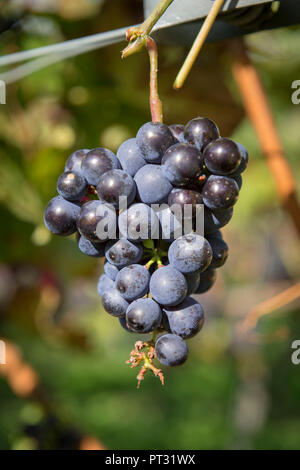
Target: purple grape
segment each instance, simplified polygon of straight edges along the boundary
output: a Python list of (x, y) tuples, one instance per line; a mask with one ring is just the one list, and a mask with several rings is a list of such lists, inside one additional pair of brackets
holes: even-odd
[(97, 287), (98, 292), (101, 297), (105, 294), (104, 293), (110, 290), (115, 288), (115, 282), (110, 279), (109, 277), (104, 274), (103, 274), (99, 277)]
[(97, 187), (97, 192), (100, 200), (113, 205), (116, 207), (119, 207), (119, 197), (125, 197), (128, 205), (131, 204), (135, 197), (136, 193), (136, 186), (134, 181), (130, 175), (128, 175), (125, 171), (116, 169), (105, 172), (100, 178)]
[(69, 236), (77, 231), (76, 222), (80, 210), (79, 206), (71, 202), (67, 201), (63, 198), (61, 196), (57, 196), (50, 200), (44, 212), (44, 222), (48, 230), (57, 235), (65, 236)]
[(199, 332), (203, 325), (204, 319), (204, 314), (203, 310), (201, 306), (197, 301), (190, 297), (187, 297), (183, 302), (175, 307), (164, 307), (163, 310), (166, 315), (168, 319), (170, 328), (172, 333), (177, 335), (184, 339), (190, 338), (194, 336)]
[(176, 305), (183, 301), (187, 293), (187, 284), (185, 279), (182, 273), (170, 266), (166, 266), (158, 269), (152, 274), (150, 281), (150, 292), (154, 300), (158, 302), (159, 304), (168, 306), (172, 305)]
[(102, 295), (102, 302), (103, 306), (107, 313), (108, 313), (113, 316), (118, 317), (125, 317), (127, 308), (128, 308), (129, 304), (120, 294), (117, 289), (113, 288), (112, 289), (106, 290)]
[(241, 154), (239, 148), (236, 143), (229, 139), (225, 138), (219, 138), (206, 146), (204, 153), (204, 162), (207, 168), (211, 173), (219, 175), (229, 175), (235, 172), (239, 166), (241, 162)]
[(150, 163), (159, 163), (161, 160), (163, 155), (168, 148), (176, 142), (170, 129), (164, 124), (157, 122), (148, 122), (141, 127), (138, 132), (136, 138), (137, 144), (145, 160)]
[(82, 162), (82, 174), (88, 183), (88, 184), (92, 185), (97, 186), (98, 183), (101, 176), (108, 171), (115, 169), (119, 169), (120, 165), (119, 161), (112, 151), (104, 148), (96, 148), (89, 151), (86, 155)]
[(140, 333), (149, 333), (153, 331), (160, 326), (161, 321), (162, 317), (162, 313), (160, 308), (158, 304), (153, 300), (149, 298), (140, 298), (140, 299), (133, 301), (129, 306), (126, 313), (126, 322), (129, 328), (133, 331)]
[(174, 334), (164, 334), (158, 338), (155, 345), (155, 349), (156, 355), (158, 359), (163, 365), (171, 367), (176, 366), (183, 364), (186, 360), (188, 356), (189, 351), (185, 341), (180, 337)]
[(206, 207), (204, 209), (204, 226), (205, 234), (210, 234), (215, 232), (219, 229), (228, 224), (232, 217), (233, 213), (233, 208), (226, 209), (220, 210), (216, 210), (212, 211)]
[(142, 257), (143, 253), (143, 250), (141, 246), (133, 243), (128, 240), (122, 238), (118, 240), (112, 240), (107, 243), (105, 249), (105, 255), (108, 262), (120, 268), (127, 266), (134, 263), (138, 263)]
[(172, 133), (174, 138), (179, 142), (184, 142), (184, 136), (185, 126), (181, 124), (172, 124), (174, 125), (170, 125), (169, 128), (170, 129)]
[(210, 266), (210, 268), (218, 268), (224, 265), (228, 257), (228, 246), (224, 240), (221, 237), (213, 235), (207, 238), (208, 241), (212, 249), (212, 253), (213, 255), (212, 260)]
[(93, 257), (104, 257), (105, 253), (105, 244), (100, 242), (101, 243), (94, 243), (89, 240), (83, 236), (81, 235), (78, 241), (78, 246), (80, 251), (84, 254)]
[(122, 143), (117, 152), (117, 157), (119, 160), (123, 170), (127, 172), (130, 176), (134, 177), (137, 172), (140, 168), (146, 164), (146, 162), (143, 157), (137, 145), (135, 138), (131, 138)]
[(196, 272), (189, 273), (184, 275), (187, 283), (187, 296), (189, 296), (195, 292), (199, 285), (200, 281), (200, 271), (194, 271)]
[(162, 171), (166, 178), (175, 186), (184, 186), (197, 179), (201, 175), (203, 168), (203, 156), (197, 148), (191, 145), (184, 143), (178, 143), (169, 148), (165, 153), (162, 160)]
[(133, 205), (119, 215), (119, 219), (118, 221), (120, 234), (124, 237), (134, 241), (139, 241), (147, 239), (154, 239), (158, 238), (159, 232), (159, 222), (158, 218), (156, 214), (148, 205), (141, 203), (133, 204)]
[(168, 258), (171, 265), (179, 271), (185, 274), (197, 271), (203, 271), (208, 267), (212, 259), (212, 250), (207, 240), (203, 237), (195, 233), (192, 233), (178, 238), (170, 245), (168, 253)]
[(237, 184), (235, 180), (229, 177), (221, 176), (211, 175), (208, 179), (204, 185), (202, 192), (203, 201), (205, 205), (209, 208), (213, 210), (223, 209), (227, 209), (233, 206), (237, 201), (239, 193), (239, 189)]
[(186, 125), (184, 135), (185, 141), (191, 144), (196, 146), (202, 152), (208, 144), (212, 141), (216, 139), (220, 136), (218, 128), (214, 122), (208, 118), (199, 117), (193, 119)]
[(77, 226), (79, 233), (88, 239), (93, 242), (99, 242), (100, 240), (97, 233), (97, 227), (98, 223), (107, 219), (111, 211), (109, 207), (99, 201), (91, 200), (83, 205), (80, 210), (77, 220)]
[(82, 162), (86, 155), (90, 150), (88, 149), (81, 149), (72, 153), (67, 160), (65, 166), (65, 171), (75, 171), (79, 173), (81, 173), (81, 166)]
[(197, 289), (196, 288), (195, 294), (202, 294), (208, 291), (214, 284), (215, 283), (217, 274), (216, 275), (216, 270), (209, 267), (208, 269), (201, 273), (200, 282)]
[(86, 193), (87, 185), (86, 181), (81, 174), (75, 171), (65, 171), (59, 178), (57, 184), (57, 192), (65, 199), (71, 201), (79, 201)]
[(117, 275), (119, 271), (118, 267), (113, 265), (107, 261), (106, 261), (104, 265), (104, 272), (108, 277), (114, 281), (115, 281)]
[(152, 165), (148, 164), (139, 169), (134, 178), (137, 186), (137, 196), (140, 201), (146, 204), (159, 204), (167, 202), (168, 196), (171, 191), (173, 187), (167, 178), (163, 174), (161, 166), (157, 165)]
[[(180, 207), (183, 215), (183, 219), (187, 219), (191, 217), (189, 216), (195, 217), (200, 212), (202, 208), (201, 204), (203, 204), (202, 197), (200, 193), (196, 191), (187, 189), (179, 188), (174, 188), (169, 195), (168, 200), (168, 204), (172, 213), (172, 206), (175, 205)], [(184, 211), (186, 205), (191, 206), (191, 212), (187, 211)]]
[(132, 301), (144, 296), (148, 292), (150, 277), (149, 271), (144, 267), (138, 264), (132, 264), (128, 266), (121, 269), (117, 275), (115, 282), (116, 288), (119, 292), (123, 298), (124, 298), (128, 301)]

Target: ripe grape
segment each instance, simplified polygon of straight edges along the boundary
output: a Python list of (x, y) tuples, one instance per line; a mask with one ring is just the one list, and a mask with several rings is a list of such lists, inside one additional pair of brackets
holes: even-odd
[(219, 175), (228, 175), (235, 172), (239, 166), (241, 162), (241, 154), (239, 148), (236, 143), (229, 139), (225, 138), (219, 138), (206, 146), (204, 153), (204, 162), (207, 168), (211, 173)]
[[(170, 193), (168, 199), (168, 204), (170, 207), (170, 209), (173, 213), (172, 206), (176, 205), (181, 208), (183, 219), (187, 219), (191, 217), (196, 217), (197, 213), (201, 212), (201, 204), (203, 203), (201, 194), (198, 192), (193, 190), (180, 188), (174, 188)], [(191, 211), (184, 210), (186, 205), (190, 205)], [(176, 213), (176, 210), (173, 212)]]
[(81, 174), (75, 171), (65, 171), (59, 178), (57, 184), (57, 192), (65, 199), (72, 201), (77, 201), (81, 199), (85, 195), (86, 191), (87, 185), (86, 181)]
[(156, 214), (148, 205), (141, 203), (133, 204), (133, 205), (119, 215), (119, 230), (121, 235), (131, 240), (138, 241), (148, 239), (154, 239), (158, 238), (159, 234), (159, 222), (158, 218)]
[(84, 254), (93, 257), (103, 257), (105, 254), (105, 244), (100, 242), (101, 243), (94, 243), (89, 240), (85, 237), (81, 235), (78, 241), (78, 246), (80, 251)]
[(184, 134), (185, 126), (180, 124), (172, 124), (174, 125), (170, 125), (169, 128), (170, 129), (172, 133), (174, 138), (179, 142), (184, 142)]
[(191, 145), (184, 143), (177, 143), (168, 149), (165, 153), (162, 160), (162, 169), (163, 173), (174, 186), (182, 186), (186, 185), (190, 182), (197, 179), (202, 172), (203, 166), (203, 156), (197, 148)]
[(212, 259), (212, 252), (209, 242), (203, 237), (195, 233), (192, 233), (178, 238), (170, 245), (168, 253), (168, 258), (171, 265), (179, 271), (183, 273), (188, 273), (206, 270)]
[(159, 219), (160, 225), (160, 234), (162, 239), (169, 243), (170, 243), (183, 234), (183, 228), (182, 221), (179, 221), (171, 211), (169, 207), (166, 207), (157, 212), (157, 215)]
[(241, 161), (239, 166), (233, 175), (236, 176), (246, 170), (248, 164), (249, 156), (247, 151), (245, 147), (241, 144), (237, 142), (236, 145), (238, 146), (241, 156)]
[(132, 264), (128, 266), (121, 269), (117, 275), (115, 283), (116, 288), (123, 297), (128, 301), (132, 301), (144, 296), (148, 292), (150, 277), (149, 271), (144, 267), (138, 264)]
[(118, 240), (112, 240), (107, 243), (105, 247), (105, 255), (108, 262), (120, 268), (127, 266), (134, 263), (138, 263), (142, 257), (143, 253), (143, 250), (141, 246), (123, 238)]
[(149, 333), (159, 327), (161, 322), (162, 317), (162, 313), (160, 308), (158, 304), (153, 300), (149, 298), (141, 298), (131, 303), (128, 308), (126, 314), (126, 321), (129, 328), (133, 331), (140, 333)]
[(194, 336), (199, 332), (203, 325), (204, 319), (204, 313), (201, 305), (197, 301), (190, 297), (187, 297), (182, 303), (174, 307), (164, 307), (163, 310), (168, 318), (170, 328), (172, 333), (177, 335), (185, 339), (190, 338)]
[(210, 268), (218, 268), (224, 265), (228, 257), (228, 246), (224, 240), (218, 236), (217, 236), (213, 235), (207, 238), (208, 241), (212, 249), (213, 256), (211, 261)]
[(119, 322), (123, 329), (124, 328), (127, 332), (131, 333), (133, 333), (135, 332), (131, 330), (126, 323), (126, 317), (119, 317)]
[(231, 208), (220, 210), (211, 210), (206, 207), (204, 209), (204, 226), (205, 234), (209, 234), (213, 233), (224, 226), (231, 220), (233, 213), (233, 208)]
[(209, 267), (208, 269), (201, 273), (200, 282), (197, 289), (196, 288), (195, 294), (202, 294), (208, 291), (213, 285), (215, 283), (217, 274), (216, 275), (216, 270)]
[(239, 174), (235, 174), (237, 175), (230, 175), (231, 178), (235, 180), (239, 188), (240, 191), (242, 186), (243, 181), (242, 176)]
[(235, 180), (229, 177), (221, 176), (211, 175), (208, 179), (204, 185), (202, 192), (203, 201), (206, 206), (212, 210), (217, 209), (227, 209), (233, 206), (237, 201), (239, 193), (239, 189), (237, 184)]
[(188, 273), (184, 275), (187, 283), (187, 296), (188, 296), (194, 293), (198, 287), (198, 286), (200, 282), (200, 271), (194, 271), (196, 272)]
[(76, 220), (80, 210), (79, 206), (71, 202), (67, 201), (63, 198), (61, 196), (57, 196), (50, 200), (44, 212), (44, 222), (48, 230), (57, 235), (66, 236), (70, 235), (76, 232), (77, 229), (76, 224)]
[(89, 151), (86, 155), (82, 162), (82, 174), (88, 183), (92, 185), (97, 186), (98, 183), (101, 176), (106, 172), (113, 169), (119, 169), (120, 165), (119, 161), (114, 154), (114, 153), (107, 149), (103, 148), (96, 148)]
[(137, 144), (144, 158), (147, 162), (154, 163), (159, 163), (163, 155), (168, 148), (176, 142), (170, 129), (164, 124), (157, 122), (148, 122), (141, 127), (138, 132), (136, 138)]
[(107, 313), (108, 313), (113, 316), (118, 317), (125, 317), (127, 308), (128, 308), (129, 304), (120, 294), (117, 289), (113, 288), (105, 291), (104, 292), (102, 296), (102, 302), (103, 306)]
[(157, 165), (148, 164), (139, 169), (134, 178), (137, 186), (137, 196), (140, 201), (147, 204), (159, 204), (167, 202), (168, 196), (172, 189), (172, 186), (168, 179), (163, 174), (161, 166)]
[(97, 287), (98, 292), (101, 297), (103, 296), (105, 292), (115, 288), (115, 282), (108, 277), (107, 275), (103, 274), (99, 277)]
[(176, 269), (171, 266), (166, 266), (160, 268), (153, 273), (150, 280), (150, 292), (154, 300), (156, 300), (159, 304), (169, 306), (178, 304), (183, 301), (187, 293), (187, 283), (182, 273), (181, 273)]
[(220, 136), (218, 127), (216, 125), (213, 121), (207, 118), (202, 117), (198, 117), (193, 119), (186, 125), (184, 135), (185, 141), (191, 144), (196, 146), (199, 150), (203, 151), (208, 144), (212, 141), (216, 139)]
[(97, 234), (97, 226), (100, 221), (104, 219), (109, 212), (109, 208), (100, 202), (101, 201), (93, 200), (86, 203), (81, 207), (80, 212), (77, 219), (77, 227), (80, 234), (84, 236), (88, 239), (93, 242), (99, 242), (99, 238)]
[(100, 178), (97, 187), (97, 192), (100, 200), (113, 205), (116, 207), (119, 207), (119, 197), (126, 197), (127, 204), (131, 204), (135, 197), (136, 191), (136, 186), (134, 181), (131, 176), (126, 173), (125, 171), (116, 169), (105, 172)]
[(155, 349), (156, 355), (158, 359), (163, 365), (171, 367), (176, 366), (183, 364), (186, 360), (188, 356), (189, 351), (185, 341), (180, 337), (174, 334), (164, 334), (158, 338), (155, 345)]
[(75, 171), (79, 173), (81, 173), (81, 166), (82, 162), (86, 155), (90, 150), (88, 149), (81, 149), (72, 153), (67, 160), (65, 166), (65, 171)]
[(141, 152), (138, 147), (135, 138), (131, 138), (122, 143), (119, 148), (117, 152), (117, 158), (119, 159), (122, 169), (127, 172), (130, 176), (134, 177), (136, 173), (140, 168), (146, 164), (146, 162), (142, 156)]
[(106, 261), (104, 265), (104, 272), (108, 277), (114, 281), (115, 281), (117, 275), (119, 271), (118, 267), (113, 265), (107, 261)]

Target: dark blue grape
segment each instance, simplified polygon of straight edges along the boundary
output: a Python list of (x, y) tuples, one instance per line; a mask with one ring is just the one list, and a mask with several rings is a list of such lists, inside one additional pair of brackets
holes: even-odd
[(126, 173), (125, 171), (116, 169), (105, 172), (100, 178), (97, 187), (97, 192), (100, 200), (113, 205), (116, 207), (119, 207), (119, 198), (122, 197), (126, 198), (127, 205), (131, 204), (135, 197), (136, 193), (136, 186), (134, 181), (131, 176)]
[(93, 200), (86, 203), (82, 206), (79, 214), (77, 220), (77, 226), (79, 233), (93, 242), (99, 242), (99, 232), (97, 228), (98, 223), (104, 220), (109, 217), (111, 213), (111, 209), (107, 206), (99, 201)]
[(50, 200), (44, 212), (44, 222), (48, 230), (57, 235), (66, 236), (70, 235), (76, 232), (77, 229), (76, 224), (77, 217), (80, 211), (80, 207), (72, 202), (67, 201), (60, 196), (57, 196)]
[(155, 345), (155, 349), (156, 355), (158, 359), (163, 365), (171, 367), (176, 366), (183, 364), (186, 360), (188, 356), (189, 351), (185, 341), (180, 337), (174, 334), (164, 334), (158, 338)]
[(177, 238), (182, 235), (183, 231), (183, 225), (181, 221), (172, 213), (169, 207), (166, 207), (157, 212), (157, 215), (159, 219), (160, 225), (160, 237), (167, 242), (171, 243)]
[(81, 149), (72, 153), (67, 160), (65, 166), (65, 171), (75, 171), (79, 173), (81, 173), (81, 166), (82, 162), (86, 155), (90, 150), (88, 149)]
[(82, 162), (82, 173), (87, 182), (92, 185), (97, 186), (100, 178), (104, 173), (113, 169), (119, 169), (120, 165), (119, 161), (112, 151), (104, 148), (96, 148), (89, 151), (86, 155)]
[(114, 281), (115, 281), (117, 275), (119, 271), (118, 267), (113, 265), (107, 261), (106, 261), (104, 265), (104, 272), (108, 277)]
[(167, 202), (168, 196), (171, 191), (173, 187), (167, 178), (163, 174), (161, 166), (157, 165), (152, 165), (148, 164), (139, 169), (134, 178), (137, 186), (137, 196), (140, 201), (147, 204), (159, 204)]
[(197, 289), (196, 288), (195, 294), (202, 294), (208, 291), (214, 284), (215, 283), (217, 274), (216, 275), (216, 270), (209, 267), (208, 269), (201, 273), (200, 282)]
[(212, 258), (212, 251), (210, 245), (204, 237), (195, 233), (192, 233), (178, 238), (173, 242), (169, 248), (168, 255), (169, 261), (172, 266), (183, 273), (188, 273), (205, 270), (211, 262)]
[(89, 240), (83, 236), (81, 235), (78, 242), (78, 246), (80, 251), (84, 254), (93, 257), (104, 257), (105, 253), (105, 244), (103, 243), (94, 243)]
[(144, 296), (148, 292), (150, 277), (148, 270), (144, 267), (138, 264), (132, 264), (128, 266), (121, 269), (117, 275), (115, 282), (116, 288), (123, 297), (128, 301), (132, 301)]
[(87, 185), (86, 181), (81, 174), (75, 171), (65, 171), (59, 178), (57, 184), (57, 192), (65, 199), (72, 201), (77, 201), (81, 199), (86, 193)]
[(138, 147), (135, 138), (131, 138), (122, 143), (117, 152), (117, 157), (119, 160), (123, 170), (133, 177), (134, 177), (137, 172), (140, 168), (146, 164), (146, 162), (142, 156), (141, 152)]
[(129, 305), (129, 304), (120, 294), (117, 289), (113, 288), (112, 289), (106, 290), (102, 295), (102, 302), (103, 306), (107, 313), (108, 313), (113, 316), (118, 317), (125, 317), (127, 309)]
[(142, 203), (138, 203), (132, 205), (129, 209), (122, 212), (119, 216), (118, 222), (120, 234), (125, 237), (131, 240), (138, 241), (149, 239), (154, 239), (158, 238), (159, 234), (159, 222), (158, 218), (156, 214), (148, 205)]
[[(200, 205), (203, 204), (201, 193), (193, 190), (180, 188), (174, 188), (169, 195), (168, 200), (168, 205), (173, 213), (172, 206), (174, 205), (178, 206), (182, 209), (183, 219), (188, 219), (194, 217), (201, 211), (203, 206)], [(189, 206), (190, 210), (186, 210), (185, 206)]]
[(120, 268), (127, 266), (134, 263), (138, 263), (142, 257), (143, 253), (143, 250), (141, 246), (133, 243), (123, 238), (119, 240), (112, 240), (107, 243), (105, 249), (105, 255), (108, 262)]
[(197, 148), (191, 145), (184, 143), (178, 143), (169, 148), (165, 153), (162, 160), (162, 171), (166, 178), (175, 186), (184, 186), (197, 179), (201, 175), (203, 168), (203, 156)]
[(229, 175), (235, 172), (239, 166), (241, 162), (241, 154), (239, 148), (236, 143), (229, 139), (225, 138), (219, 138), (206, 146), (204, 153), (204, 162), (207, 168), (211, 173), (219, 175)]
[(209, 208), (213, 210), (223, 209), (227, 209), (233, 206), (237, 202), (239, 193), (239, 189), (237, 184), (235, 180), (229, 177), (221, 176), (211, 175), (208, 179), (204, 185), (202, 192), (203, 201), (205, 205)]
[(181, 124), (172, 124), (174, 125), (170, 125), (169, 128), (170, 129), (172, 133), (174, 138), (179, 142), (184, 142), (184, 136), (185, 126)]
[(134, 333), (135, 332), (131, 330), (126, 323), (126, 318), (124, 317), (120, 317), (119, 320), (119, 322), (123, 329), (124, 329), (128, 332), (130, 333)]
[(205, 207), (204, 212), (204, 226), (205, 234), (210, 234), (215, 232), (219, 229), (228, 224), (232, 217), (233, 213), (233, 208), (231, 208), (223, 210), (215, 210), (213, 211)]
[(243, 180), (241, 174), (237, 174), (235, 175), (230, 175), (231, 178), (235, 180), (239, 188), (240, 191), (243, 183)]
[(187, 296), (188, 296), (194, 293), (198, 287), (200, 282), (200, 271), (196, 271), (192, 273), (185, 274), (185, 278), (187, 283), (187, 288), (188, 288), (187, 292)]
[(150, 281), (150, 292), (154, 300), (156, 300), (159, 304), (169, 306), (176, 305), (183, 301), (187, 293), (187, 284), (185, 279), (182, 273), (170, 266), (166, 266), (158, 269), (152, 274)]
[(203, 325), (204, 319), (204, 313), (201, 305), (197, 301), (190, 297), (187, 297), (183, 302), (175, 307), (164, 307), (163, 310), (168, 318), (170, 328), (172, 333), (177, 335), (185, 339), (190, 338), (194, 336), (199, 332)]
[(138, 132), (136, 138), (137, 144), (145, 160), (150, 163), (159, 163), (163, 155), (168, 148), (176, 142), (170, 129), (164, 124), (157, 122), (148, 122), (141, 127)]
[(238, 147), (240, 151), (241, 157), (241, 161), (239, 166), (235, 172), (231, 176), (231, 177), (234, 176), (241, 175), (239, 174), (246, 170), (248, 164), (249, 156), (247, 151), (245, 147), (241, 144), (237, 142), (236, 144)]
[(208, 144), (212, 141), (216, 139), (220, 136), (218, 128), (214, 122), (208, 118), (199, 117), (193, 119), (186, 125), (184, 135), (185, 141), (191, 144), (196, 146), (199, 150), (203, 151)]
[(133, 331), (140, 333), (149, 333), (153, 331), (160, 326), (162, 315), (161, 310), (159, 306), (156, 302), (149, 298), (141, 298), (131, 303), (128, 308), (126, 314), (126, 322), (129, 328)]
[(218, 268), (224, 265), (228, 257), (228, 246), (224, 240), (221, 237), (213, 235), (207, 238), (208, 241), (212, 249), (213, 257), (212, 256), (212, 261), (210, 265), (210, 268)]
[(97, 286), (97, 289), (100, 296), (102, 297), (104, 293), (110, 290), (115, 288), (115, 282), (110, 279), (107, 275), (103, 274), (99, 277), (99, 278)]

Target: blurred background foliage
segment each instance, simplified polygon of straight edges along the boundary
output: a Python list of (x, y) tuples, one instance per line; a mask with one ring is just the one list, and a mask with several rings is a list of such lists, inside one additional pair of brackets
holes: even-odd
[[(79, 253), (74, 239), (55, 238), (48, 233), (42, 223), (43, 208), (55, 192), (56, 181), (69, 154), (75, 149), (105, 146), (115, 151), (123, 140), (135, 135), (140, 125), (150, 119), (148, 105), (148, 58), (144, 52), (120, 61), (120, 44), (82, 55), (47, 68), (7, 87), (7, 105), (0, 105), (0, 336), (9, 342), (8, 364), (0, 367), (0, 449), (36, 449), (79, 448), (86, 436), (91, 436), (86, 447), (118, 449), (200, 449), (255, 448), (290, 449), (300, 447), (300, 368), (291, 363), (291, 341), (300, 338), (299, 301), (291, 304), (259, 321), (256, 342), (239, 337), (237, 326), (253, 306), (292, 285), (299, 277), (299, 247), (294, 228), (279, 204), (275, 187), (253, 130), (246, 116), (230, 68), (230, 43), (206, 44), (183, 90), (179, 92), (172, 91), (172, 81), (186, 53), (184, 47), (159, 45), (159, 82), (166, 123), (185, 122), (199, 114), (215, 119), (223, 134), (242, 142), (249, 150), (250, 162), (234, 217), (223, 233), (231, 248), (228, 262), (220, 272), (214, 289), (200, 298), (206, 310), (206, 324), (201, 334), (189, 342), (191, 354), (185, 367), (166, 371), (167, 381), (163, 388), (155, 377), (146, 377), (141, 389), (136, 391), (135, 372), (124, 364), (136, 336), (126, 333), (115, 319), (105, 314), (96, 290), (97, 277), (102, 271), (102, 264)], [(137, 23), (142, 20), (141, 1), (61, 0), (1, 1), (0, 52), (6, 54)], [(300, 106), (291, 103), (291, 83), (300, 77), (300, 29), (296, 27), (249, 35), (247, 43), (264, 82), (287, 155), (298, 183), (300, 174), (299, 143)]]

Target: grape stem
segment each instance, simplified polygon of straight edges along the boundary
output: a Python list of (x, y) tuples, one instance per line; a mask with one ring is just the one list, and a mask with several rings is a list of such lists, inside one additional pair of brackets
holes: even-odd
[(148, 51), (150, 62), (150, 99), (149, 97), (152, 122), (163, 122), (162, 105), (158, 92), (157, 74), (158, 70), (158, 58), (157, 47), (155, 42), (149, 35), (146, 39), (146, 47)]
[(201, 49), (207, 37), (210, 30), (213, 25), (218, 14), (223, 5), (224, 0), (214, 0), (213, 5), (202, 26), (193, 44), (191, 49), (182, 66), (177, 76), (173, 85), (174, 89), (178, 89), (182, 87), (187, 77), (190, 72), (193, 65), (198, 56)]
[(129, 44), (122, 52), (122, 58), (128, 57), (134, 53), (137, 52), (143, 48), (145, 39), (150, 33), (156, 23), (166, 10), (172, 2), (174, 0), (161, 0), (151, 13), (145, 20), (142, 24), (137, 27), (132, 27), (127, 30), (126, 34), (126, 38)]

